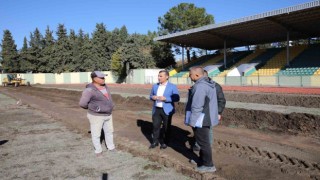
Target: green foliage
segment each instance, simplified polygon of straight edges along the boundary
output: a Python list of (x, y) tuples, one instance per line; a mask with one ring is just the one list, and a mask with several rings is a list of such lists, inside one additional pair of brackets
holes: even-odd
[(22, 72), (28, 72), (32, 70), (33, 69), (33, 65), (31, 63), (29, 59), (30, 58), (29, 53), (27, 38), (25, 37), (24, 36), (24, 41), (22, 49), (21, 49), (19, 58), (20, 70)]
[(34, 32), (30, 34), (30, 41), (29, 43), (30, 47), (28, 51), (29, 56), (27, 58), (30, 63), (30, 66), (28, 70), (35, 72), (41, 72), (39, 71), (40, 59), (42, 58), (42, 54), (41, 52), (44, 46), (44, 44), (43, 37), (37, 27)]
[(173, 33), (199, 27), (204, 25), (213, 24), (214, 22), (214, 17), (211, 15), (207, 14), (205, 9), (196, 7), (194, 4), (190, 3), (180, 3), (179, 5), (172, 8), (162, 17), (158, 17), (158, 22), (160, 26), (159, 29), (160, 29), (162, 33)]
[(44, 43), (44, 47), (41, 52), (42, 56), (41, 56), (39, 64), (38, 71), (41, 72), (49, 73), (54, 72), (55, 68), (54, 64), (55, 46), (54, 48), (55, 41), (53, 36), (53, 32), (51, 31), (49, 27), (47, 27), (45, 34)]
[(152, 41), (155, 36), (156, 38), (157, 34), (154, 32), (148, 32), (148, 37), (150, 38), (151, 50), (151, 54), (154, 59), (155, 63), (156, 66), (160, 68), (165, 68), (169, 66), (175, 66), (176, 62), (175, 61), (174, 56), (171, 49), (173, 49), (172, 48), (171, 44), (162, 42), (154, 42)]
[[(174, 33), (202, 26), (215, 23), (214, 22), (214, 17), (211, 15), (207, 14), (205, 8), (199, 8), (194, 5), (195, 4), (189, 3), (180, 3), (179, 5), (172, 8), (162, 17), (159, 17), (158, 19), (160, 34), (163, 35), (170, 33)], [(190, 52), (191, 48), (187, 48), (187, 57), (189, 63), (190, 61)], [(180, 52), (177, 46), (176, 48), (176, 52)]]
[(113, 54), (111, 60), (111, 70), (117, 75), (121, 75), (122, 71), (124, 67), (123, 67), (124, 65), (123, 60), (121, 56), (122, 48), (120, 48), (114, 53)]
[(82, 71), (87, 72), (91, 71), (96, 70), (94, 60), (94, 56), (92, 52), (92, 41), (90, 39), (88, 34), (85, 34), (83, 38), (83, 46), (81, 46), (80, 62), (79, 63), (80, 65), (79, 70)]
[(2, 66), (2, 70), (5, 72), (17, 72), (19, 71), (18, 54), (15, 42), (14, 41), (10, 31), (8, 30), (4, 30), (3, 41), (2, 39), (1, 48), (2, 49), (1, 53), (2, 63), (1, 61)]
[(104, 24), (102, 23), (96, 25), (96, 28), (92, 35), (92, 49), (94, 57), (94, 61), (91, 63), (94, 63), (95, 66), (94, 69), (99, 70), (110, 70), (111, 58), (111, 54), (112, 56), (110, 49), (110, 41), (108, 41), (111, 35), (111, 33), (107, 31), (107, 30)]
[(64, 26), (63, 24), (59, 24), (58, 27), (56, 34), (58, 38), (54, 48), (55, 49), (53, 63), (54, 71), (55, 73), (70, 72), (72, 71), (71, 62), (72, 64), (71, 51), (71, 47), (70, 42), (67, 35), (67, 31)]
[[(74, 72), (86, 72), (96, 70), (111, 70), (123, 78), (127, 73), (130, 68), (150, 68), (159, 67), (163, 68), (170, 65), (175, 64), (171, 50), (171, 45), (153, 41), (153, 38), (158, 34), (154, 32), (150, 32), (146, 35), (136, 34), (129, 35), (127, 29), (124, 25), (120, 29), (116, 28), (112, 31), (108, 31), (103, 23), (97, 24), (91, 38), (80, 29), (77, 34), (72, 28), (69, 34), (63, 24), (59, 24), (56, 31), (54, 33), (48, 26), (43, 37), (37, 27), (30, 35), (30, 41), (25, 36), (23, 46), (18, 53), (11, 34), (7, 29), (2, 40), (2, 48), (1, 57), (4, 70), (8, 72), (34, 72), (51, 73)], [(55, 39), (53, 33), (57, 34)]]

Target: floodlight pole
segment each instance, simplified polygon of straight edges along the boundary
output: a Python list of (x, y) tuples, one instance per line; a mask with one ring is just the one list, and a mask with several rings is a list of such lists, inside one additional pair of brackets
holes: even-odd
[(226, 39), (224, 39), (224, 66), (226, 69)]
[(287, 65), (289, 68), (290, 64), (289, 62), (290, 56), (289, 42), (290, 38), (290, 33), (291, 32), (287, 31)]

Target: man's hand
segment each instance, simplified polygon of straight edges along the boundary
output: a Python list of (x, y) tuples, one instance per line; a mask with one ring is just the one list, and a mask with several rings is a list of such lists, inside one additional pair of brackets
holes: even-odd
[(221, 121), (222, 116), (220, 115), (218, 115), (218, 120)]
[(154, 100), (157, 100), (158, 98), (158, 96), (152, 96), (153, 101)]
[(163, 96), (158, 96), (158, 100), (163, 101), (165, 101), (167, 99)]

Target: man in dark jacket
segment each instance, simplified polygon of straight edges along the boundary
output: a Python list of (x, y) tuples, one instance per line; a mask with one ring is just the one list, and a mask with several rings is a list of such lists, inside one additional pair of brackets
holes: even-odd
[(215, 84), (213, 81), (209, 81), (208, 77), (204, 76), (204, 72), (203, 68), (199, 67), (192, 67), (189, 72), (189, 76), (191, 80), (195, 83), (190, 90), (186, 107), (186, 118), (185, 123), (193, 128), (195, 135), (196, 141), (200, 147), (200, 152), (199, 163), (195, 170), (202, 172), (215, 172), (216, 169), (213, 163), (212, 156), (212, 151), (209, 138), (209, 132), (211, 126), (215, 126), (219, 123), (218, 116), (218, 112), (217, 97), (216, 93)]
[(87, 116), (89, 120), (92, 138), (93, 145), (95, 149), (96, 156), (102, 156), (102, 149), (100, 141), (102, 127), (104, 132), (106, 145), (109, 151), (115, 151), (115, 146), (113, 140), (113, 128), (112, 111), (114, 106), (109, 89), (105, 83), (105, 77), (106, 75), (99, 71), (95, 71), (91, 73), (92, 83), (88, 84), (82, 94), (79, 104), (81, 107), (88, 110)]

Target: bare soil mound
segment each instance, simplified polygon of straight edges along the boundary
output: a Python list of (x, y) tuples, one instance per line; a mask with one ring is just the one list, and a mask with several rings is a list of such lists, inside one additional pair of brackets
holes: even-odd
[[(222, 115), (223, 117), (222, 123), (224, 126), (235, 127), (239, 127), (251, 129), (255, 129), (272, 132), (279, 133), (298, 134), (316, 136), (320, 137), (320, 116), (313, 115), (301, 113), (284, 114), (268, 111), (251, 110), (243, 109), (236, 109), (226, 108)], [(153, 102), (143, 97), (137, 97), (139, 96), (125, 98), (119, 95), (113, 95), (113, 100), (118, 104), (124, 103), (132, 105), (136, 107), (151, 107)], [(180, 102), (176, 104), (176, 113), (183, 116), (185, 111), (185, 103)]]
[(239, 92), (225, 92), (225, 96), (228, 101), (244, 102), (251, 103), (256, 103), (271, 104), (275, 105), (294, 106), (302, 107), (315, 108), (320, 108), (320, 96), (318, 95), (307, 95), (291, 94), (287, 94), (265, 93), (261, 93)]

